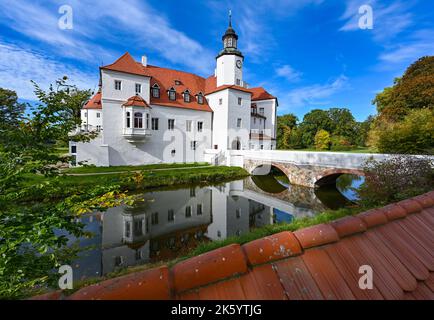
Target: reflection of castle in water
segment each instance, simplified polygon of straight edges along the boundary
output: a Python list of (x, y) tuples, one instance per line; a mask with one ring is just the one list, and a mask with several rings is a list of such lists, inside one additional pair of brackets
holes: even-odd
[[(81, 245), (94, 244), (96, 248), (84, 252), (77, 263), (78, 268), (75, 274), (79, 278), (99, 275), (109, 273), (120, 267), (171, 259), (196, 246), (199, 242), (217, 240), (246, 233), (253, 228), (275, 223), (281, 220), (290, 221), (292, 216), (307, 215), (313, 215), (315, 212), (305, 207), (298, 208), (285, 200), (251, 188), (244, 189), (249, 186), (249, 182), (241, 180), (214, 187), (209, 187), (150, 192), (143, 195), (143, 201), (139, 201), (134, 207), (122, 206), (110, 209), (103, 213), (96, 213), (82, 218), (82, 222), (86, 224), (86, 230), (93, 232), (96, 237), (81, 240)], [(287, 217), (282, 219), (282, 214)]]

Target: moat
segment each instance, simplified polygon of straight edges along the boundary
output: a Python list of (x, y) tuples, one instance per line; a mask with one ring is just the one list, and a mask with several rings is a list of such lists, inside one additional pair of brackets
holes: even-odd
[(191, 186), (174, 189), (155, 190), (142, 194), (139, 201), (133, 207), (123, 206), (112, 208), (105, 212), (96, 212), (82, 216), (78, 221), (85, 223), (85, 231), (92, 233), (91, 237), (78, 239), (70, 238), (70, 244), (77, 244), (85, 250), (80, 252), (79, 257), (73, 264), (75, 281), (104, 275), (125, 267), (169, 260), (183, 255), (203, 241), (213, 241), (241, 235), (268, 224), (287, 223), (298, 217), (313, 216), (328, 209), (336, 209), (351, 205), (357, 200), (355, 190), (363, 181), (362, 177), (350, 175), (342, 175), (334, 185), (314, 189), (290, 185), (284, 178), (277, 176), (254, 176), (214, 186)]

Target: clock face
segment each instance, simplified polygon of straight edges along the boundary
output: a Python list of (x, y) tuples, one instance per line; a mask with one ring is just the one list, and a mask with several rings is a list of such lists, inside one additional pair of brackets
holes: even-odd
[(237, 60), (236, 62), (236, 66), (239, 68), (243, 67), (242, 66), (242, 61), (241, 60)]

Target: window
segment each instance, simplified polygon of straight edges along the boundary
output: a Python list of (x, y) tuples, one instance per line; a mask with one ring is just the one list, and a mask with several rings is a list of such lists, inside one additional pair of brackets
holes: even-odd
[(77, 152), (77, 146), (71, 146), (71, 153), (73, 153), (73, 154)]
[(172, 130), (174, 130), (175, 120), (173, 119), (168, 119), (168, 130), (174, 131)]
[(134, 128), (143, 128), (143, 117), (142, 113), (138, 112), (137, 112), (135, 113), (134, 114)]
[(218, 145), (214, 145), (214, 149), (218, 149)]
[(121, 90), (121, 82), (120, 80), (116, 80), (114, 81), (115, 89), (116, 90)]
[(174, 157), (176, 153), (176, 151), (177, 150), (173, 149), (171, 151), (171, 156)]
[(255, 125), (256, 123), (256, 118), (253, 118), (253, 121)]
[(87, 117), (87, 112), (84, 112), (84, 117)]
[(101, 125), (97, 125), (96, 127), (96, 131), (99, 132), (101, 131)]
[(142, 253), (142, 251), (138, 250), (135, 252), (135, 259), (137, 260), (141, 260), (143, 258)]
[(124, 226), (125, 230), (124, 229), (125, 237), (128, 238), (130, 237), (130, 222), (128, 221), (126, 221)]
[(236, 79), (236, 84), (238, 85), (242, 84), (241, 83), (240, 79)]
[(238, 97), (238, 105), (241, 105), (242, 103), (242, 98), (240, 97)]
[(190, 188), (190, 197), (196, 197), (196, 191), (194, 187), (192, 188)]
[(127, 112), (126, 115), (126, 127), (129, 128), (131, 127), (131, 116), (130, 112)]
[(228, 38), (228, 47), (232, 47), (233, 45), (233, 38), (229, 37), (231, 38)]
[(154, 212), (153, 214), (152, 212), (151, 219), (151, 224), (154, 225), (158, 224), (158, 212)]
[(155, 98), (159, 98), (160, 96), (160, 89), (158, 85), (159, 84), (154, 84), (152, 87), (152, 97)]
[(134, 221), (134, 236), (141, 236), (143, 235), (143, 231), (142, 226), (143, 228), (143, 224), (142, 220), (136, 220), (138, 221)]
[(197, 122), (197, 130), (198, 132), (202, 132), (203, 130), (203, 122)]
[(150, 117), (148, 112), (146, 115), (146, 129), (149, 129), (149, 117)]
[(137, 93), (141, 93), (141, 84), (136, 83), (135, 86), (135, 92)]
[(190, 94), (188, 90), (184, 91), (183, 96), (184, 98), (184, 102), (190, 102)]
[(260, 147), (261, 150), (265, 149), (264, 148), (263, 144), (261, 144)]
[(116, 256), (114, 259), (114, 263), (116, 267), (121, 266), (123, 263), (123, 257), (121, 256)]
[(203, 102), (203, 97), (202, 93), (199, 93), (197, 96), (197, 100), (199, 104), (203, 104), (204, 100)]
[(219, 105), (222, 105), (222, 100), (224, 99), (220, 98), (219, 101)]
[(191, 120), (187, 120), (186, 123), (186, 130), (187, 132), (191, 132), (192, 126), (192, 122)]
[(259, 108), (259, 113), (260, 115), (264, 115), (264, 108), (262, 107), (263, 108)]
[(179, 80), (175, 80), (175, 85), (181, 85), (181, 81)]
[(152, 118), (151, 120), (152, 130), (158, 130), (159, 120), (158, 118)]
[(236, 218), (239, 219), (241, 218), (241, 208), (237, 208), (236, 211)]
[(170, 100), (176, 100), (176, 92), (174, 88), (172, 88), (168, 90), (169, 101)]
[(97, 119), (98, 118), (100, 118), (100, 113), (98, 111), (96, 114)]
[(202, 207), (203, 209), (202, 204), (197, 204), (197, 215), (202, 215), (203, 213)]
[(197, 141), (191, 141), (191, 150), (196, 150), (196, 145)]
[(241, 128), (242, 120), (243, 119), (239, 118), (237, 120), (237, 128)]
[(191, 206), (186, 206), (185, 211), (185, 216), (186, 218), (190, 218), (191, 216), (192, 209)]
[(173, 209), (169, 209), (168, 212), (168, 220), (169, 222), (173, 222), (175, 217), (174, 212), (174, 210)]

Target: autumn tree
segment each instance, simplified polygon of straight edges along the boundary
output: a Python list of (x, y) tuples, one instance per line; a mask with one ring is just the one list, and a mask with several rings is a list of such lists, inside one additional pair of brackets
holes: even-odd
[(326, 130), (320, 129), (316, 134), (314, 139), (315, 143), (315, 148), (318, 150), (328, 150), (330, 146), (331, 141), (330, 138), (330, 134)]

